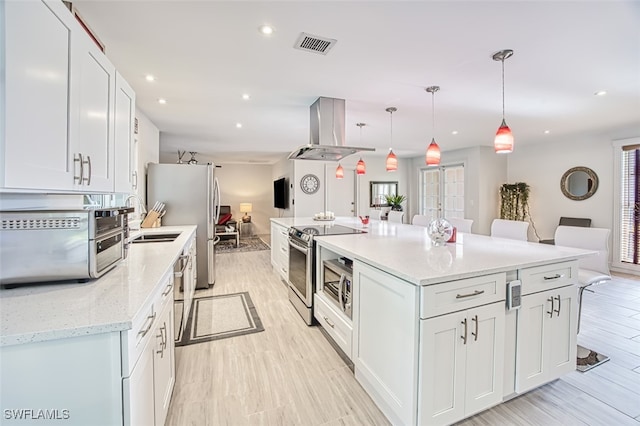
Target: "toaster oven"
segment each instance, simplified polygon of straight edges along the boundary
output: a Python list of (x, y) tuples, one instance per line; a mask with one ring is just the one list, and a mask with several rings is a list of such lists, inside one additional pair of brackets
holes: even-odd
[(127, 215), (133, 208), (106, 208), (100, 209), (56, 210), (28, 210), (0, 211), (0, 285), (20, 284), (75, 280), (84, 281), (102, 276), (126, 256), (125, 244), (128, 230)]

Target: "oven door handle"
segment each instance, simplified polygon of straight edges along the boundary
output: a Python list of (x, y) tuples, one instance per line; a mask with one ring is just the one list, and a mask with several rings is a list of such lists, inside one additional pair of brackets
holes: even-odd
[(289, 241), (289, 245), (294, 248), (306, 254), (309, 250), (310, 248), (307, 246), (303, 246), (296, 242), (290, 238)]
[(338, 286), (338, 299), (340, 306), (341, 309), (344, 313), (345, 309), (344, 297), (343, 299), (344, 292), (343, 289), (346, 276), (343, 272), (340, 276), (340, 278)]

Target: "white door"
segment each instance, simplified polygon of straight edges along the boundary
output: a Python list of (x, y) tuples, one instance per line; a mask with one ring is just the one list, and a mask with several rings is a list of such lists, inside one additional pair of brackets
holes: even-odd
[[(464, 342), (466, 313), (463, 311), (420, 321), (420, 373), (419, 384), (420, 388), (419, 419), (419, 425), (431, 425), (450, 424), (464, 417), (465, 372), (466, 346)], [(466, 326), (468, 342), (470, 334), (469, 325), (467, 321)]]
[(430, 168), (422, 169), (420, 175), (420, 200), (419, 213), (428, 217), (432, 220), (438, 217), (453, 218), (464, 218), (465, 214), (464, 199), (464, 165), (450, 165), (436, 168)]
[(157, 322), (154, 345), (154, 360), (153, 364), (154, 376), (155, 423), (157, 425), (164, 425), (170, 402), (175, 378), (174, 350), (173, 301), (168, 302)]
[(120, 74), (116, 72), (115, 111), (114, 140), (115, 160), (115, 169), (114, 173), (115, 185), (115, 192), (120, 192), (129, 193), (136, 190), (137, 178), (137, 164), (136, 145), (134, 141), (135, 97), (135, 93), (132, 89)]
[(154, 396), (154, 371), (153, 367), (155, 344), (154, 340), (150, 340), (137, 362), (131, 376), (123, 380), (123, 387), (125, 410), (124, 426), (154, 425), (155, 421)]
[(327, 169), (326, 173), (327, 209), (334, 212), (335, 216), (355, 216), (356, 212), (355, 205), (355, 169), (344, 168), (344, 177), (340, 179), (335, 178), (335, 163), (330, 163), (326, 165)]
[(61, 2), (29, 2), (10, 1), (3, 2), (4, 12), (4, 58), (0, 59), (7, 84), (2, 86), (5, 94), (4, 116), (5, 134), (0, 143), (4, 143), (4, 186), (12, 188), (54, 189), (72, 189), (74, 180), (73, 166), (70, 162), (71, 154), (71, 140), (69, 134), (69, 119), (72, 107), (69, 97), (71, 82), (70, 58), (71, 34), (75, 24), (71, 15)]
[(465, 416), (475, 413), (502, 402), (503, 394), (505, 313), (504, 302), (500, 302), (469, 310), (467, 314), (468, 329), (466, 363)]
[(550, 381), (568, 372), (575, 370), (577, 355), (577, 286), (569, 286), (551, 291), (554, 298), (554, 317), (548, 319), (547, 324), (545, 342), (545, 354), (548, 361), (545, 365)]

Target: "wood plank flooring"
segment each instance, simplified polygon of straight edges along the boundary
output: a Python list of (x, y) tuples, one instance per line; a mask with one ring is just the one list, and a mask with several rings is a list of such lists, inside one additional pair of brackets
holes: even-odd
[[(385, 425), (390, 424), (361, 387), (317, 327), (307, 327), (288, 301), (286, 287), (271, 268), (269, 251), (254, 252), (221, 254), (216, 257), (216, 285), (210, 290), (198, 290), (197, 296), (248, 291), (264, 324), (265, 332), (176, 348), (176, 383), (166, 425)], [(585, 373), (572, 372), (561, 379), (465, 420), (462, 425), (640, 425), (640, 282), (629, 278), (616, 278), (614, 282), (596, 287), (593, 293), (585, 293), (581, 331), (578, 338), (580, 344), (610, 356), (610, 361)]]

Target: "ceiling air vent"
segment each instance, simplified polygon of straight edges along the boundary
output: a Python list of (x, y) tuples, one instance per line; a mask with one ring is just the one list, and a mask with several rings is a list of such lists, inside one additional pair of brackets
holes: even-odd
[(305, 33), (301, 33), (294, 46), (294, 48), (305, 51), (326, 55), (331, 48), (336, 44), (337, 40), (318, 36)]

